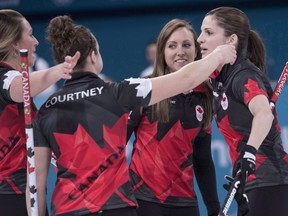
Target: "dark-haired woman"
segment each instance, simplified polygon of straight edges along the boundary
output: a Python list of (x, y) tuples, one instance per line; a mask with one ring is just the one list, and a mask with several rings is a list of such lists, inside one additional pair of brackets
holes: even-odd
[(201, 48), (202, 56), (204, 58), (212, 52), (217, 46), (225, 44), (235, 44), (237, 52), (237, 59), (234, 65), (226, 65), (220, 70), (218, 75), (214, 72), (214, 79), (212, 79), (215, 114), (215, 118), (219, 129), (223, 135), (229, 147), (229, 151), (233, 166), (233, 177), (239, 176), (241, 184), (240, 191), (245, 185), (245, 192), (248, 196), (250, 210), (247, 215), (246, 204), (244, 200), (238, 200), (239, 208), (239, 215), (260, 216), (286, 216), (288, 212), (288, 156), (283, 147), (277, 117), (276, 109), (270, 110), (269, 100), (272, 95), (272, 89), (265, 73), (265, 50), (264, 45), (259, 35), (253, 30), (250, 27), (249, 21), (245, 13), (236, 8), (228, 7), (222, 7), (209, 11), (202, 22), (201, 33), (198, 39)]

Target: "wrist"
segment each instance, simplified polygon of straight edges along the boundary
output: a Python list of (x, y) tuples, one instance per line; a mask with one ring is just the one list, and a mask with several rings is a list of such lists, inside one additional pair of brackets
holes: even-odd
[(58, 65), (60, 64), (56, 65), (47, 69), (47, 72), (45, 78), (48, 83), (52, 82), (53, 83), (61, 79), (61, 75), (59, 71), (61, 71), (60, 67), (62, 66)]
[[(247, 145), (244, 146), (242, 150), (243, 158), (244, 159), (255, 165), (256, 157), (257, 149), (253, 146), (247, 144)], [(252, 168), (251, 166), (250, 168)], [(253, 169), (255, 169), (254, 167)]]
[(247, 144), (246, 145), (245, 144), (241, 150), (243, 152), (248, 152), (252, 154), (256, 155), (257, 151), (257, 150), (254, 146)]
[(214, 51), (216, 58), (218, 62), (218, 65), (223, 65), (224, 59), (224, 57), (220, 49), (218, 48), (217, 47)]
[(59, 81), (62, 77), (62, 72), (64, 67), (64, 63), (63, 63), (56, 65), (52, 68), (51, 69), (52, 75), (55, 80), (55, 81)]

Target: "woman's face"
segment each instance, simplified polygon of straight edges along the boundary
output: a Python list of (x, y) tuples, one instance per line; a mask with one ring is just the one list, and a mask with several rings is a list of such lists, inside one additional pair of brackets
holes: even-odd
[(22, 49), (27, 49), (28, 51), (28, 62), (29, 66), (33, 66), (35, 60), (33, 54), (36, 50), (36, 45), (37, 47), (39, 43), (37, 39), (33, 36), (32, 32), (32, 28), (28, 21), (25, 19), (23, 19), (22, 22), (23, 31), (21, 40), (17, 43), (17, 47), (19, 50)]
[(197, 41), (200, 45), (201, 52), (202, 56), (202, 58), (206, 56), (212, 52), (217, 46), (229, 43), (230, 37), (226, 37), (224, 34), (224, 29), (217, 25), (216, 19), (214, 19), (213, 15), (209, 15), (204, 18), (204, 19), (201, 26), (201, 33), (198, 38)]
[(185, 65), (195, 60), (196, 54), (196, 50), (194, 40), (193, 33), (184, 27), (182, 27), (175, 30), (168, 39), (165, 45), (164, 53), (165, 59), (165, 61), (168, 67), (169, 73), (174, 72), (178, 70)]

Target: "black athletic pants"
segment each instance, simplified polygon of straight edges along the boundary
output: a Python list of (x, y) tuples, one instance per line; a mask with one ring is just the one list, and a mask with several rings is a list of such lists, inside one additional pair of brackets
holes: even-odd
[(280, 185), (278, 186), (270, 186), (253, 189), (247, 192), (248, 200), (249, 198), (249, 206), (250, 210), (248, 214), (245, 216), (287, 216), (288, 214), (288, 185)]
[(160, 204), (159, 203), (149, 202), (141, 200), (137, 200), (138, 204), (139, 202), (139, 207), (137, 210), (137, 212), (138, 216), (200, 216), (200, 214), (198, 206), (191, 207), (191, 206), (186, 207), (180, 206), (172, 206)]
[(88, 214), (85, 216), (137, 216), (136, 209), (137, 208), (131, 207), (125, 207), (127, 208), (122, 208), (107, 210), (102, 211), (97, 213)]
[(26, 203), (25, 194), (0, 194), (0, 215), (7, 216), (28, 216), (26, 205)]

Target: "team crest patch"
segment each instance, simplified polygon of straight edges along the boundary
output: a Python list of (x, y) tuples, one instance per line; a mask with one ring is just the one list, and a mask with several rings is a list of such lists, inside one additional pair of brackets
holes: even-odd
[(223, 93), (223, 96), (221, 100), (221, 105), (223, 109), (223, 110), (227, 110), (228, 106), (228, 99), (225, 93)]
[(199, 122), (201, 122), (203, 119), (204, 110), (203, 109), (200, 105), (197, 105), (195, 108), (196, 113), (196, 117)]

